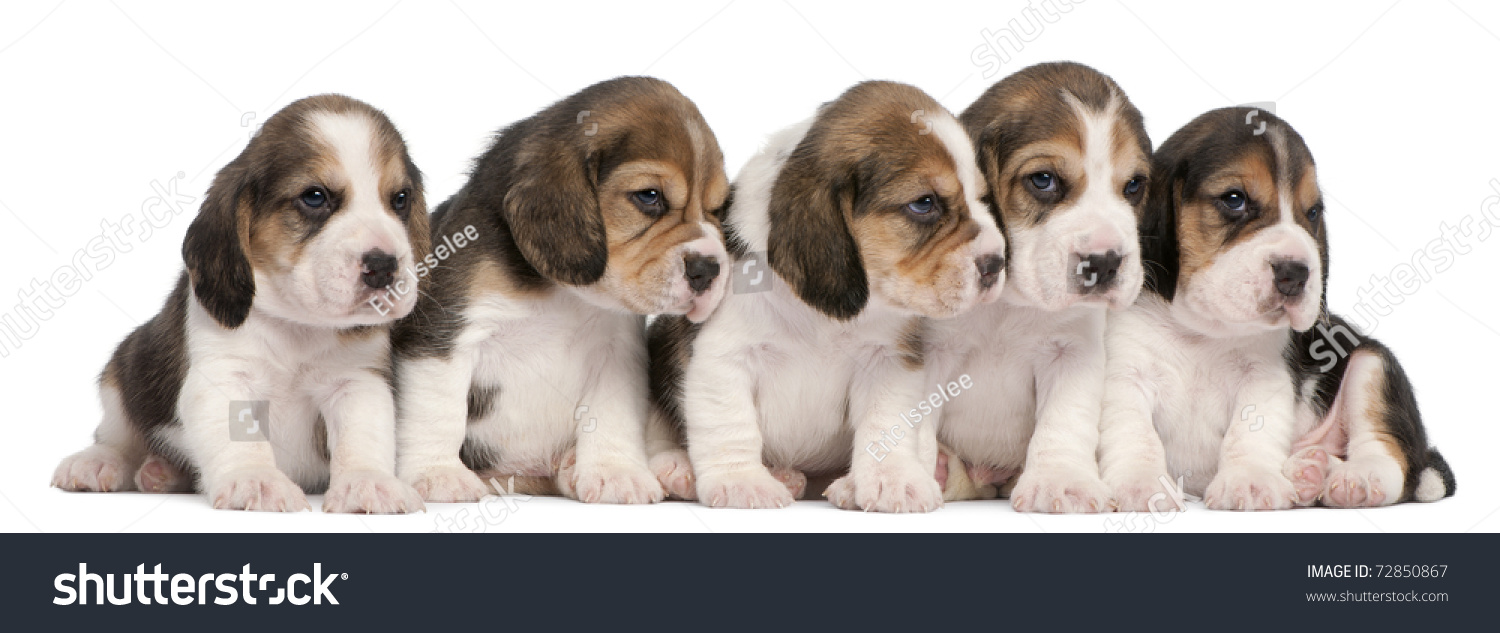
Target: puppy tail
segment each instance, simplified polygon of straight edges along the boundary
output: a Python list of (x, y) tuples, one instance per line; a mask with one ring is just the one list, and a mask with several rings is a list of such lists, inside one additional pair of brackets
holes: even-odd
[(1421, 502), (1433, 502), (1453, 495), (1456, 489), (1456, 481), (1450, 466), (1438, 451), (1434, 448), (1427, 448), (1427, 467), (1420, 473), (1418, 484), (1414, 496), (1415, 500)]

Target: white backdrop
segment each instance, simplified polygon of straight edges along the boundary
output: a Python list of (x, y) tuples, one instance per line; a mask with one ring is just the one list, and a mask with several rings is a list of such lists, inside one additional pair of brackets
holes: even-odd
[[(427, 531), (459, 518), (471, 530), (670, 530), (1329, 531), (1500, 530), (1500, 424), (1490, 399), (1500, 345), (1500, 307), (1494, 279), (1500, 251), (1481, 209), (1500, 193), (1495, 76), (1500, 54), (1500, 5), (1476, 1), (1218, 4), (1099, 0), (1083, 2), (863, 3), (711, 1), (671, 3), (283, 2), (172, 4), (74, 1), (0, 8), (0, 319), (16, 317), (15, 302), (90, 245), (106, 223), (138, 228), (153, 213), (156, 225), (120, 239), (116, 257), (15, 345), (0, 332), (0, 387), (8, 407), (0, 418), (0, 530)], [(1001, 76), (1032, 63), (1064, 58), (1090, 64), (1117, 79), (1143, 112), (1155, 143), (1205, 109), (1266, 100), (1306, 138), (1318, 162), (1332, 236), (1331, 307), (1349, 312), (1373, 274), (1385, 275), (1460, 222), (1476, 235), (1448, 269), (1400, 293), (1401, 303), (1379, 318), (1374, 332), (1398, 352), (1416, 385), (1430, 433), (1458, 473), (1458, 496), (1436, 504), (1361, 511), (1306, 510), (1254, 515), (1209, 512), (1198, 505), (1177, 517), (1016, 515), (1003, 501), (956, 504), (926, 516), (879, 516), (838, 511), (818, 500), (781, 510), (731, 511), (681, 503), (642, 507), (597, 507), (552, 498), (492, 504), (484, 521), (477, 506), (432, 505), (427, 513), (399, 518), (212, 512), (200, 496), (68, 494), (46, 487), (58, 459), (85, 446), (100, 413), (93, 381), (119, 339), (158, 310), (181, 266), (178, 247), (197, 205), (180, 197), (201, 198), (213, 174), (243, 147), (253, 126), (294, 99), (323, 92), (344, 92), (385, 109), (405, 135), (436, 204), (461, 186), (470, 161), (495, 130), (595, 81), (623, 74), (652, 74), (672, 82), (697, 103), (718, 135), (732, 176), (765, 137), (863, 78), (893, 79), (919, 85), (956, 113)], [(1019, 45), (986, 43), (1004, 28), (1020, 31)]]

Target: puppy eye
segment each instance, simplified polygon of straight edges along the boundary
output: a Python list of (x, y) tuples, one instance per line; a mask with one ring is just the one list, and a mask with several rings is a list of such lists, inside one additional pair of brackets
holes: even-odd
[(1306, 217), (1310, 223), (1315, 224), (1318, 222), (1325, 207), (1320, 203), (1310, 208), (1306, 213)]
[(1056, 191), (1058, 186), (1057, 179), (1051, 172), (1037, 172), (1029, 176), (1028, 180), (1031, 186), (1038, 191), (1045, 192), (1049, 192)]
[(666, 204), (664, 198), (659, 190), (653, 189), (647, 189), (631, 193), (631, 199), (643, 213), (653, 216), (659, 215), (665, 211)]
[(1144, 179), (1138, 176), (1129, 180), (1125, 185), (1123, 193), (1128, 198), (1134, 198), (1141, 190)]
[(916, 215), (923, 216), (930, 214), (937, 209), (937, 203), (934, 197), (930, 195), (925, 195), (907, 204), (906, 209), (910, 212)]
[(396, 193), (391, 200), (391, 205), (394, 210), (403, 211), (407, 208), (409, 196), (409, 191), (403, 190)]
[(313, 209), (317, 209), (323, 207), (328, 201), (328, 196), (326, 191), (320, 187), (313, 187), (304, 191), (300, 196), (299, 200), (307, 207)]
[(1249, 216), (1249, 204), (1248, 197), (1244, 192), (1237, 190), (1232, 190), (1220, 196), (1217, 202), (1221, 212), (1226, 218), (1232, 221), (1239, 221)]

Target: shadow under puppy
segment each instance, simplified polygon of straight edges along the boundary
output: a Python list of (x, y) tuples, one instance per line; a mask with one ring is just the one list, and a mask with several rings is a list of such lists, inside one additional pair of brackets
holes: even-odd
[(1147, 268), (1146, 291), (1131, 309), (1110, 321), (1106, 337), (1109, 368), (1101, 430), (1101, 469), (1123, 511), (1180, 509), (1182, 492), (1202, 496), (1210, 509), (1247, 510), (1280, 509), (1321, 500), (1332, 506), (1375, 506), (1409, 500), (1432, 501), (1453, 493), (1454, 477), (1441, 456), (1429, 447), (1410, 384), (1390, 351), (1326, 312), (1328, 245), (1323, 203), (1312, 156), (1299, 133), (1273, 114), (1227, 107), (1203, 114), (1170, 137), (1154, 155), (1147, 209), (1140, 231)]
[(308, 508), (304, 493), (326, 489), (325, 512), (397, 513), (424, 509), (415, 491), (395, 478), (394, 403), (391, 390), (388, 324), (412, 310), (419, 280), (410, 267), (428, 253), (428, 226), (420, 176), (399, 133), (381, 111), (339, 94), (299, 100), (269, 118), (241, 154), (218, 172), (182, 246), (186, 268), (161, 312), (129, 335), (116, 350), (99, 379), (104, 416), (91, 447), (61, 462), (52, 485), (70, 490), (203, 491), (215, 508), (286, 511)]
[(666, 484), (677, 494), (717, 507), (762, 508), (787, 506), (806, 490), (806, 475), (847, 475), (831, 484), (826, 495), (841, 507), (883, 511), (930, 511), (942, 505), (941, 491), (933, 477), (936, 458), (935, 434), (912, 434), (879, 460), (864, 453), (864, 447), (901, 423), (900, 413), (926, 396), (922, 352), (924, 317), (951, 317), (998, 296), (1003, 280), (1004, 241), (984, 202), (984, 181), (975, 164), (972, 144), (952, 115), (919, 89), (891, 82), (865, 82), (821, 107), (815, 116), (778, 134), (741, 170), (724, 224), (741, 285), (702, 325), (680, 318), (659, 318), (651, 327), (653, 393), (658, 417), (683, 427), (696, 481), (680, 473)]
[[(998, 302), (951, 320), (931, 322), (927, 338), (931, 382), (967, 381), (973, 387), (930, 413), (922, 423), (938, 425), (940, 441), (968, 466), (946, 458), (949, 479), (967, 477), (979, 486), (1003, 484), (1019, 474), (1009, 496), (1018, 511), (1100, 512), (1111, 508), (1110, 493), (1097, 472), (1098, 426), (1105, 371), (1104, 334), (1106, 311), (1130, 306), (1140, 290), (1142, 270), (1136, 227), (1145, 192), (1151, 146), (1139, 112), (1113, 80), (1087, 66), (1066, 62), (1031, 66), (997, 83), (959, 116), (975, 144), (1009, 250), (1006, 285)], [(947, 490), (949, 501), (963, 497)]]
[(669, 314), (700, 322), (718, 303), (726, 285), (718, 271), (727, 260), (715, 211), (730, 193), (717, 140), (694, 104), (665, 81), (630, 76), (595, 84), (502, 131), (477, 162), (468, 183), (434, 213), (434, 235), (472, 236), (433, 271), (430, 290), (394, 334), (400, 419), (398, 471), (428, 501), (473, 501), (488, 493), (484, 481), (493, 480), (505, 491), (563, 495), (587, 502), (643, 503), (661, 500), (665, 492), (648, 466), (645, 442), (648, 395), (644, 315)]

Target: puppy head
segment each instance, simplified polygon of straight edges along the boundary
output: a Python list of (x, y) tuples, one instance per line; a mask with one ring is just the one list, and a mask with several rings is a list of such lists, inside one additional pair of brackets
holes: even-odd
[(342, 327), (382, 324), (406, 315), (415, 303), (417, 283), (410, 266), (426, 254), (429, 242), (427, 216), (420, 175), (408, 154), (402, 137), (383, 113), (362, 102), (340, 95), (322, 95), (299, 100), (270, 117), (244, 150), (215, 176), (199, 213), (187, 231), (183, 253), (197, 301), (223, 326), (234, 329), (244, 322), (251, 309), (307, 325)]
[(922, 91), (902, 83), (863, 82), (821, 108), (808, 130), (783, 164), (772, 187), (769, 205), (768, 261), (803, 302), (834, 318), (849, 319), (859, 314), (871, 299), (903, 312), (938, 318), (954, 316), (978, 304), (996, 299), (1003, 284), (1004, 241), (983, 199), (985, 184), (975, 165), (973, 147), (954, 117)]
[(1302, 332), (1311, 327), (1322, 312), (1327, 269), (1327, 239), (1322, 216), (1324, 207), (1311, 154), (1300, 136), (1282, 120), (1269, 113), (1248, 108), (1225, 108), (1203, 114), (1166, 140), (1153, 159), (1151, 191), (1141, 230), (1146, 257), (1161, 267), (1152, 266), (1148, 287), (1172, 302), (1173, 313), (1182, 322), (1206, 334), (1226, 336), (1288, 326)]
[(727, 284), (719, 269), (728, 266), (719, 217), (712, 212), (723, 206), (730, 190), (717, 140), (694, 104), (668, 83), (646, 77), (625, 77), (594, 84), (503, 133), (497, 151), (514, 151), (509, 188), (503, 195), (503, 212), (521, 255), (545, 277), (578, 289), (583, 297), (598, 305), (643, 314), (682, 314), (695, 323), (707, 318), (722, 298)]
[(1006, 301), (1056, 311), (1080, 302), (1101, 302), (1113, 307), (1130, 306), (1139, 292), (1143, 275), (1136, 228), (1149, 174), (1150, 143), (1139, 112), (1110, 78), (1077, 63), (1050, 63), (1029, 67), (995, 84), (959, 117), (976, 142), (980, 166), (987, 180), (1009, 247)]

